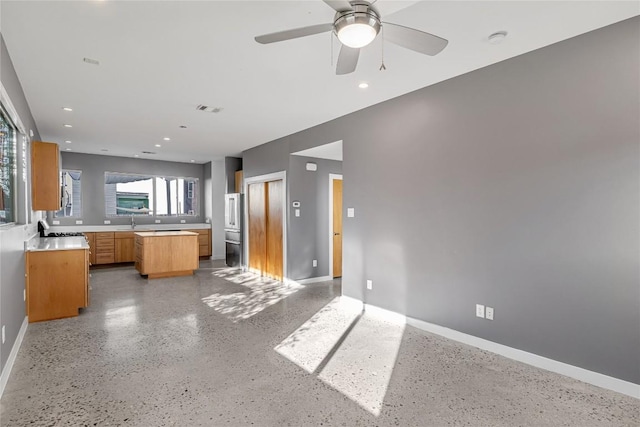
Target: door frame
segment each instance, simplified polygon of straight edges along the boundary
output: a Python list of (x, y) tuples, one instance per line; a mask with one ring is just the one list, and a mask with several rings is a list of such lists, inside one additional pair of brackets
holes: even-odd
[[(329, 228), (328, 236), (329, 238), (329, 270), (328, 274), (333, 280), (333, 206), (333, 180), (339, 180), (343, 181), (343, 174), (329, 174)], [(344, 187), (343, 189), (343, 202), (344, 200)], [(344, 219), (343, 221), (343, 230), (344, 228)], [(344, 250), (343, 252), (343, 259), (344, 257)], [(344, 232), (343, 235), (344, 238)]]
[(245, 200), (243, 204), (244, 217), (243, 238), (244, 250), (243, 248), (244, 260), (243, 271), (250, 271), (249, 267), (250, 263), (249, 254), (249, 231), (248, 196), (248, 188), (250, 184), (264, 183), (272, 181), (283, 180), (282, 215), (283, 237), (283, 282), (288, 281), (287, 258), (287, 248), (288, 244), (287, 235), (287, 230), (288, 226), (287, 217), (288, 196), (286, 176), (286, 171), (281, 171), (268, 174), (245, 178), (243, 184), (244, 196)]

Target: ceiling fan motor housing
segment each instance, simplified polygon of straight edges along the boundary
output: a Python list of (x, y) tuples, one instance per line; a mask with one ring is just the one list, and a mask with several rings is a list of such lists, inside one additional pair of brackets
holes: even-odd
[[(369, 3), (357, 3), (352, 3), (353, 10), (338, 12), (335, 17), (334, 24), (334, 31), (342, 43), (354, 48), (362, 47), (370, 42), (376, 37), (380, 30), (381, 26), (379, 15), (371, 8)], [(356, 44), (351, 46), (349, 42), (345, 42), (343, 35), (356, 27), (364, 28), (369, 27), (372, 39), (361, 45)]]

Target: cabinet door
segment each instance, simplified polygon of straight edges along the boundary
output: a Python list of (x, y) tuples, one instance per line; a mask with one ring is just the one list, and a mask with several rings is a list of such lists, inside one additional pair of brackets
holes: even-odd
[(92, 265), (96, 264), (96, 240), (95, 233), (91, 233), (87, 232), (88, 233), (84, 233), (90, 248), (89, 251), (89, 259), (90, 265)]
[(115, 263), (128, 262), (135, 262), (135, 244), (133, 236), (128, 238), (115, 238)]
[(32, 145), (32, 210), (55, 211), (61, 209), (61, 194), (59, 162), (59, 149), (58, 144), (34, 141)]

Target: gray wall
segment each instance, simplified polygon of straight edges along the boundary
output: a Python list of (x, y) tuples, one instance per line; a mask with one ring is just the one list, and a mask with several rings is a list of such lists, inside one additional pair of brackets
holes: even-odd
[[(29, 239), (36, 231), (34, 224), (29, 224), (30, 220), (36, 221), (40, 216), (27, 211), (30, 206), (30, 183), (22, 181), (22, 159), (21, 154), (18, 160), (18, 217), (21, 223), (14, 226), (0, 227), (0, 325), (5, 327), (6, 340), (4, 344), (0, 344), (0, 371), (4, 372), (5, 366), (26, 315), (23, 294), (25, 288), (24, 267), (24, 241)], [(0, 34), (0, 80), (17, 112), (28, 134), (31, 129), (34, 133), (34, 139), (39, 139), (39, 134), (18, 78), (16, 74), (4, 41)], [(21, 153), (23, 148), (23, 139), (21, 134), (18, 138), (18, 152)], [(29, 146), (25, 151), (29, 154)], [(31, 176), (27, 173), (28, 181)]]
[[(434, 85), (245, 152), (243, 156), (246, 177), (286, 169), (289, 152), (343, 139), (344, 208), (355, 207), (356, 218), (344, 220), (344, 246), (343, 293), (383, 308), (634, 383), (640, 383), (639, 193), (640, 89), (640, 18), (634, 18)], [(496, 308), (494, 322), (474, 317), (476, 302)], [(365, 291), (365, 279), (373, 279), (373, 290)]]
[[(103, 225), (103, 220), (110, 219), (111, 225), (130, 224), (130, 217), (118, 218), (105, 216), (104, 183), (105, 172), (117, 172), (143, 174), (192, 177), (199, 178), (199, 216), (193, 217), (157, 217), (164, 223), (179, 223), (182, 218), (188, 223), (201, 223), (205, 221), (204, 165), (200, 164), (184, 163), (87, 154), (62, 152), (62, 169), (82, 170), (81, 182), (83, 202), (83, 225)], [(135, 217), (137, 224), (153, 224), (156, 217)], [(61, 225), (75, 225), (76, 218), (57, 218)]]
[[(342, 162), (291, 155), (287, 174), (288, 192), (288, 277), (294, 280), (326, 276), (330, 275), (329, 268), (329, 174), (342, 174)], [(292, 206), (292, 201), (301, 201), (300, 217), (295, 217), (295, 210)], [(306, 171), (306, 162), (312, 162), (317, 164), (317, 171)], [(314, 268), (311, 263), (314, 259), (318, 260), (318, 265)]]

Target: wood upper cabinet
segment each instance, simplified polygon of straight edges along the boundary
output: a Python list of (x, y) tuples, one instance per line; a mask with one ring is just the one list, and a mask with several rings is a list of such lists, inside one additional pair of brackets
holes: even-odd
[(58, 144), (35, 141), (32, 144), (31, 154), (32, 182), (32, 209), (42, 211), (58, 211), (61, 207), (60, 172), (59, 161), (60, 157)]
[(244, 171), (240, 170), (235, 172), (235, 192), (238, 193), (243, 193), (243, 172)]

